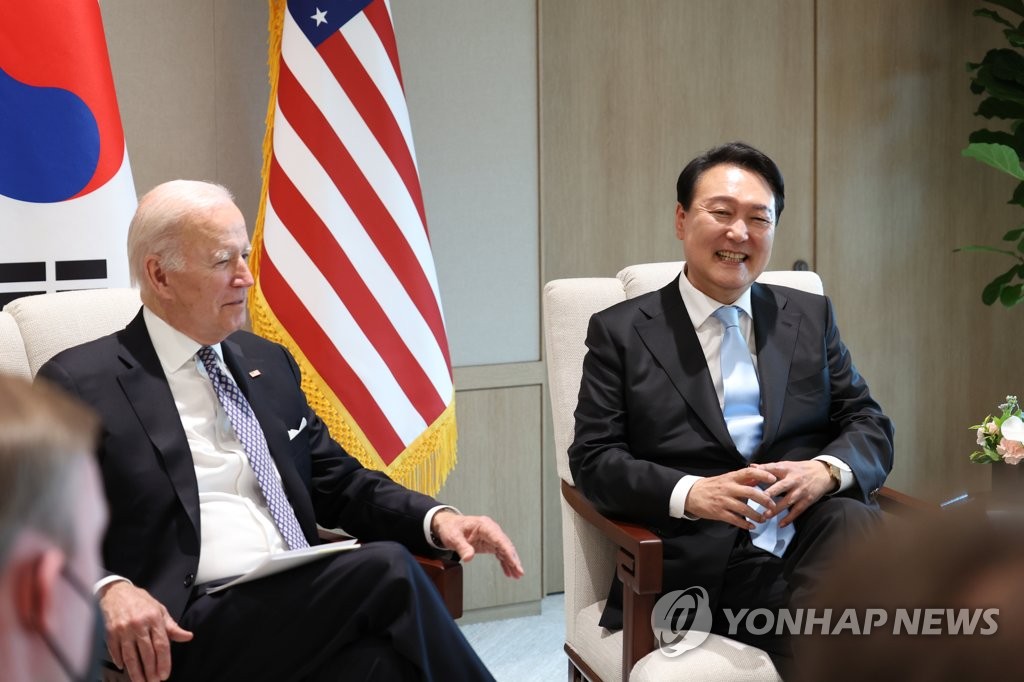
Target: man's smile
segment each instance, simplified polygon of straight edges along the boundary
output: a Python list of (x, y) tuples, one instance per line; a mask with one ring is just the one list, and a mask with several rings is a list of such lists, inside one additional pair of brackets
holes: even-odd
[(746, 254), (731, 251), (722, 250), (715, 252), (718, 258), (729, 262), (738, 263), (745, 261), (748, 257)]

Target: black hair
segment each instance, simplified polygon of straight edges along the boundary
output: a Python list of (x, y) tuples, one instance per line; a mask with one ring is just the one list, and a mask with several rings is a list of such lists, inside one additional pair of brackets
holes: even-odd
[(759, 175), (765, 180), (771, 189), (774, 197), (776, 222), (781, 214), (784, 206), (784, 181), (780, 170), (773, 160), (762, 152), (743, 142), (731, 142), (710, 149), (689, 162), (680, 174), (677, 183), (677, 200), (688, 212), (692, 202), (696, 185), (703, 173), (718, 165), (734, 165)]

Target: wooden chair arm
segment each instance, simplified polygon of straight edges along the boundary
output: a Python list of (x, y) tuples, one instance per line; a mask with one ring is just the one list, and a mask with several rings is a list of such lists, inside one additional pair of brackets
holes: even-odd
[(630, 523), (612, 520), (602, 515), (578, 489), (562, 480), (561, 485), (563, 497), (576, 512), (610, 541), (619, 547), (619, 560), (617, 572), (623, 583), (639, 594), (657, 593), (661, 591), (662, 573), (662, 542), (659, 537), (644, 527)]
[(434, 585), (453, 619), (459, 619), (463, 614), (463, 568), (460, 562), (450, 559), (437, 559), (414, 555), (415, 558)]
[(883, 512), (904, 516), (922, 513), (932, 513), (940, 511), (940, 506), (887, 487), (882, 487), (878, 492), (877, 500)]
[(616, 559), (616, 573), (623, 584), (623, 637), (622, 680), (628, 680), (630, 672), (635, 664), (654, 649), (654, 635), (650, 620), (654, 605), (662, 587), (662, 562), (663, 548), (661, 538), (639, 525), (611, 520), (601, 514), (580, 491), (563, 480), (561, 486), (562, 495), (572, 509), (618, 547)]

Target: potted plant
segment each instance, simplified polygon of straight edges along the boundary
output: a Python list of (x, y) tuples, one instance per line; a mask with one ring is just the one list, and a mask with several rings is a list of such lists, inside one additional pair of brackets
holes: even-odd
[[(980, 62), (967, 64), (972, 75), (970, 87), (973, 93), (984, 96), (975, 114), (987, 119), (1007, 122), (1006, 130), (979, 129), (970, 134), (969, 143), (962, 153), (1014, 177), (1018, 182), (1009, 203), (1024, 207), (1024, 169), (1020, 160), (1024, 157), (1024, 55), (1018, 48), (1024, 48), (1024, 0), (986, 0), (1014, 16), (1012, 21), (996, 10), (987, 8), (977, 9), (973, 14), (996, 22), (1004, 27), (1003, 33), (1010, 46), (989, 50)], [(1002, 246), (968, 245), (957, 250), (990, 252), (1006, 255), (1014, 261), (1012, 266), (985, 286), (982, 293), (982, 301), (988, 306), (998, 301), (1005, 307), (1012, 307), (1024, 300), (1024, 224), (1005, 232)]]

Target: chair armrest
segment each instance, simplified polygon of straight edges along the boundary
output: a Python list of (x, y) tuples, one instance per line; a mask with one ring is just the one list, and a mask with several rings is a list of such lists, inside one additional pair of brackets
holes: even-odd
[[(459, 619), (463, 614), (463, 568), (460, 562), (446, 558), (432, 558), (414, 554), (414, 557), (436, 588), (453, 619)], [(350, 537), (336, 531), (318, 527), (318, 536), (325, 542), (334, 542)]]
[(655, 648), (654, 635), (651, 623), (651, 615), (656, 599), (662, 588), (663, 568), (662, 562), (663, 548), (661, 538), (640, 525), (610, 520), (601, 514), (580, 491), (563, 480), (561, 484), (562, 495), (573, 510), (594, 527), (606, 538), (618, 547), (616, 559), (616, 573), (623, 584), (623, 636), (622, 679), (627, 680), (634, 665)]
[(883, 512), (901, 516), (905, 516), (923, 513), (932, 513), (940, 511), (940, 506), (887, 487), (882, 487), (879, 491), (877, 500)]
[(438, 559), (414, 555), (414, 557), (438, 591), (446, 607), (453, 619), (459, 619), (463, 614), (463, 568), (461, 563), (452, 559)]
[(662, 575), (662, 540), (656, 535), (640, 525), (612, 520), (602, 515), (578, 489), (562, 480), (561, 487), (563, 496), (576, 513), (592, 525), (605, 537), (619, 548), (617, 574), (624, 584), (638, 594), (658, 593), (661, 589)]

